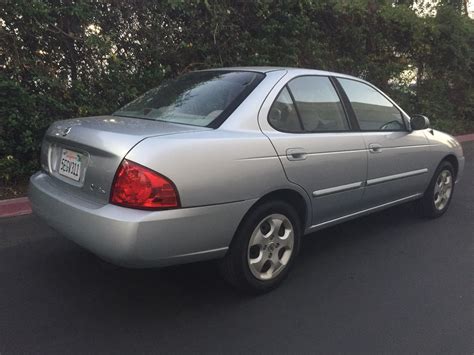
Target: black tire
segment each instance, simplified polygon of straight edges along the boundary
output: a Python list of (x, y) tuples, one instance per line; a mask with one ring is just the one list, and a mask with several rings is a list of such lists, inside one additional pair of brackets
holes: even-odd
[[(301, 230), (301, 220), (292, 206), (282, 201), (268, 201), (254, 207), (244, 219), (237, 231), (234, 237), (227, 254), (220, 262), (220, 269), (225, 279), (233, 286), (240, 291), (251, 294), (260, 294), (268, 292), (277, 287), (287, 276), (294, 262), (300, 248)], [(293, 228), (294, 241), (292, 251), (286, 266), (274, 278), (267, 280), (260, 280), (251, 272), (248, 260), (249, 244), (252, 234), (261, 221), (273, 214), (279, 214), (284, 216), (290, 221)]]
[[(445, 160), (440, 163), (434, 174), (428, 187), (423, 196), (418, 202), (418, 209), (420, 213), (423, 217), (430, 218), (437, 218), (442, 216), (448, 209), (452, 199), (454, 193), (455, 183), (454, 185), (455, 178), (455, 174), (454, 169), (451, 163)], [(452, 185), (451, 192), (449, 198), (442, 209), (436, 208), (435, 201), (435, 191), (436, 185), (440, 176), (446, 169), (450, 172), (452, 180)]]

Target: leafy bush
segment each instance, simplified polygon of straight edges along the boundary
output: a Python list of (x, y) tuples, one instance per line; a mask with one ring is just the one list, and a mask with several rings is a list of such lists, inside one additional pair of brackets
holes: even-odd
[[(440, 1), (435, 17), (420, 17), (410, 6), (414, 1), (362, 0), (290, 0), (220, 1), (216, 0), (112, 1), (6, 0), (0, 6), (0, 184), (11, 184), (24, 178), (38, 168), (38, 154), (42, 136), (46, 128), (52, 121), (72, 117), (109, 113), (146, 90), (159, 84), (164, 78), (173, 77), (189, 70), (213, 67), (244, 65), (280, 65), (316, 68), (342, 72), (365, 78), (387, 91), (410, 113), (423, 113), (429, 116), (437, 127), (456, 133), (472, 128), (474, 109), (474, 68), (473, 59), (474, 31), (473, 20), (465, 15), (459, 1)], [(399, 79), (408, 72), (415, 76), (415, 83)]]

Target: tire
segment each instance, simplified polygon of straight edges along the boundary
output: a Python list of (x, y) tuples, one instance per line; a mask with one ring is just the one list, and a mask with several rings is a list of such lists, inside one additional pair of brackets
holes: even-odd
[(238, 290), (252, 294), (260, 294), (268, 292), (281, 284), (288, 274), (299, 251), (301, 235), (301, 222), (294, 208), (290, 205), (282, 201), (268, 201), (259, 205), (249, 212), (239, 227), (225, 257), (221, 260), (220, 269), (225, 279)]
[(447, 210), (450, 204), (454, 191), (455, 183), (455, 176), (454, 169), (451, 163), (445, 160), (441, 162), (435, 172), (429, 185), (422, 198), (418, 202), (418, 207), (420, 212), (423, 217), (432, 218), (437, 218), (443, 215)]

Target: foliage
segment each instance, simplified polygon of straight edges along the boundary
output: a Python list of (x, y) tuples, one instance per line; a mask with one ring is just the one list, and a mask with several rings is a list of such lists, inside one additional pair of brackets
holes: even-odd
[(279, 65), (317, 68), (348, 73), (365, 78), (387, 91), (410, 113), (425, 113), (438, 126), (453, 132), (474, 128), (474, 66), (473, 62), (474, 32), (473, 20), (465, 15), (465, 1), (443, 0), (437, 5), (436, 16), (418, 16), (412, 5), (418, 1), (359, 0), (256, 0), (250, 1), (220, 0), (132, 0), (92, 1), (76, 0), (4, 0), (0, 5), (0, 184), (11, 183), (29, 174), (38, 167), (37, 157), (43, 132), (52, 121), (70, 117), (110, 113), (139, 94), (159, 84), (162, 80), (191, 70), (211, 67), (249, 65)]

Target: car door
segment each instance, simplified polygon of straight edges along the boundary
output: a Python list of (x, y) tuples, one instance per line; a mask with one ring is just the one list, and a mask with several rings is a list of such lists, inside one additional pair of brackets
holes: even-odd
[(410, 131), (407, 120), (399, 108), (395, 105), (383, 94), (374, 87), (364, 82), (345, 78), (337, 78), (339, 83), (346, 94), (363, 136), (368, 150), (368, 165), (366, 187), (363, 200), (364, 206), (368, 208), (401, 199), (408, 199), (422, 193), (427, 185), (429, 160), (429, 143), (423, 131)]
[(296, 77), (280, 85), (268, 98), (259, 115), (259, 122), (263, 132), (268, 136), (274, 146), (289, 180), (303, 187), (312, 200), (312, 225), (316, 226), (354, 212), (360, 208), (367, 168), (367, 152), (362, 134), (353, 130), (337, 91), (331, 79), (326, 76), (307, 75)]

